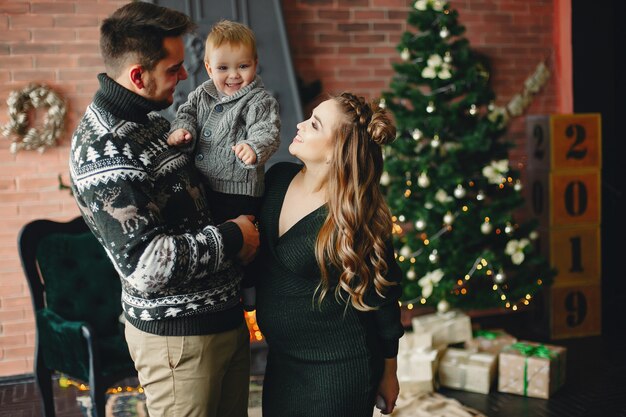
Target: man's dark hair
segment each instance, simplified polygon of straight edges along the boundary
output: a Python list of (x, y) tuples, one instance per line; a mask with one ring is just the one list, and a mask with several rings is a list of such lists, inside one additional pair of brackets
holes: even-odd
[(100, 49), (108, 75), (113, 78), (117, 77), (129, 59), (134, 59), (148, 71), (152, 70), (160, 60), (166, 57), (166, 51), (163, 47), (164, 38), (181, 36), (194, 30), (196, 26), (186, 14), (171, 9), (144, 2), (137, 1), (128, 4), (118, 9), (109, 17), (103, 21), (100, 30)]

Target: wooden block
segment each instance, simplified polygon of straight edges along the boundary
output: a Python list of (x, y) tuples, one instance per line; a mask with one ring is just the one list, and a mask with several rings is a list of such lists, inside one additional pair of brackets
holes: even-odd
[(551, 154), (551, 169), (555, 171), (572, 169), (589, 168), (599, 169), (601, 165), (601, 116), (597, 113), (582, 114), (551, 115), (550, 120)]
[(600, 231), (598, 226), (591, 226), (587, 227), (563, 228), (553, 228), (548, 232), (549, 240), (549, 255), (550, 263), (558, 272), (555, 278), (555, 285), (559, 286), (582, 282), (593, 283), (599, 283), (601, 278), (601, 268)]
[(550, 214), (551, 210), (550, 201), (550, 173), (546, 170), (529, 170), (526, 174), (527, 185), (523, 189), (525, 201), (528, 207), (528, 212), (530, 216), (536, 218), (541, 229), (547, 229), (550, 225)]
[(527, 156), (528, 155), (527, 165), (530, 170), (539, 170), (556, 171), (582, 169), (601, 169), (601, 116), (597, 113), (585, 113), (581, 114), (547, 115), (530, 115), (526, 117)]
[(550, 215), (549, 226), (562, 226), (588, 224), (596, 224), (600, 223), (600, 172), (597, 170), (590, 171), (570, 172), (558, 172), (550, 173)]
[(573, 337), (589, 336), (601, 334), (601, 286), (599, 284), (586, 284), (582, 283), (565, 286), (553, 286), (551, 289), (551, 337), (555, 339)]

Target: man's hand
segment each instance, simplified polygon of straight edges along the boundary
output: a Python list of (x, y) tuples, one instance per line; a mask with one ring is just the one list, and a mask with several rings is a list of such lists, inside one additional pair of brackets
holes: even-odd
[(167, 139), (167, 143), (171, 146), (176, 146), (183, 145), (189, 143), (192, 139), (191, 133), (184, 129), (177, 129), (169, 135)]
[(255, 163), (257, 159), (256, 154), (252, 148), (248, 144), (240, 143), (232, 147), (232, 148), (236, 155), (243, 163), (247, 165), (251, 165)]
[(239, 226), (243, 236), (243, 244), (241, 249), (237, 255), (237, 258), (242, 261), (243, 264), (247, 264), (251, 262), (256, 254), (260, 243), (258, 230), (253, 222), (255, 217), (251, 215), (241, 215), (235, 219), (230, 220)]

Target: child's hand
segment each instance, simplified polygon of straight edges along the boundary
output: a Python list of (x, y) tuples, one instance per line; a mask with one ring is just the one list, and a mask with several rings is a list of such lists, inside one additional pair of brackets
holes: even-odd
[(171, 146), (176, 146), (183, 145), (188, 143), (192, 140), (192, 136), (187, 130), (183, 129), (177, 129), (169, 135), (167, 139), (167, 143)]
[(240, 143), (232, 147), (235, 154), (243, 163), (247, 165), (251, 165), (255, 163), (257, 159), (254, 151), (249, 145), (244, 143)]

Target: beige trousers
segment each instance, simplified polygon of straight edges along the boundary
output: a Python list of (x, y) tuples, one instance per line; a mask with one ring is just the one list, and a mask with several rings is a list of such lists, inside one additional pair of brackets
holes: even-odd
[(139, 381), (144, 389), (148, 411), (151, 417), (247, 417), (250, 363), (249, 333), (245, 323), (237, 329), (216, 334), (200, 336), (158, 336), (141, 331), (127, 322), (125, 333), (131, 356), (138, 372)]

